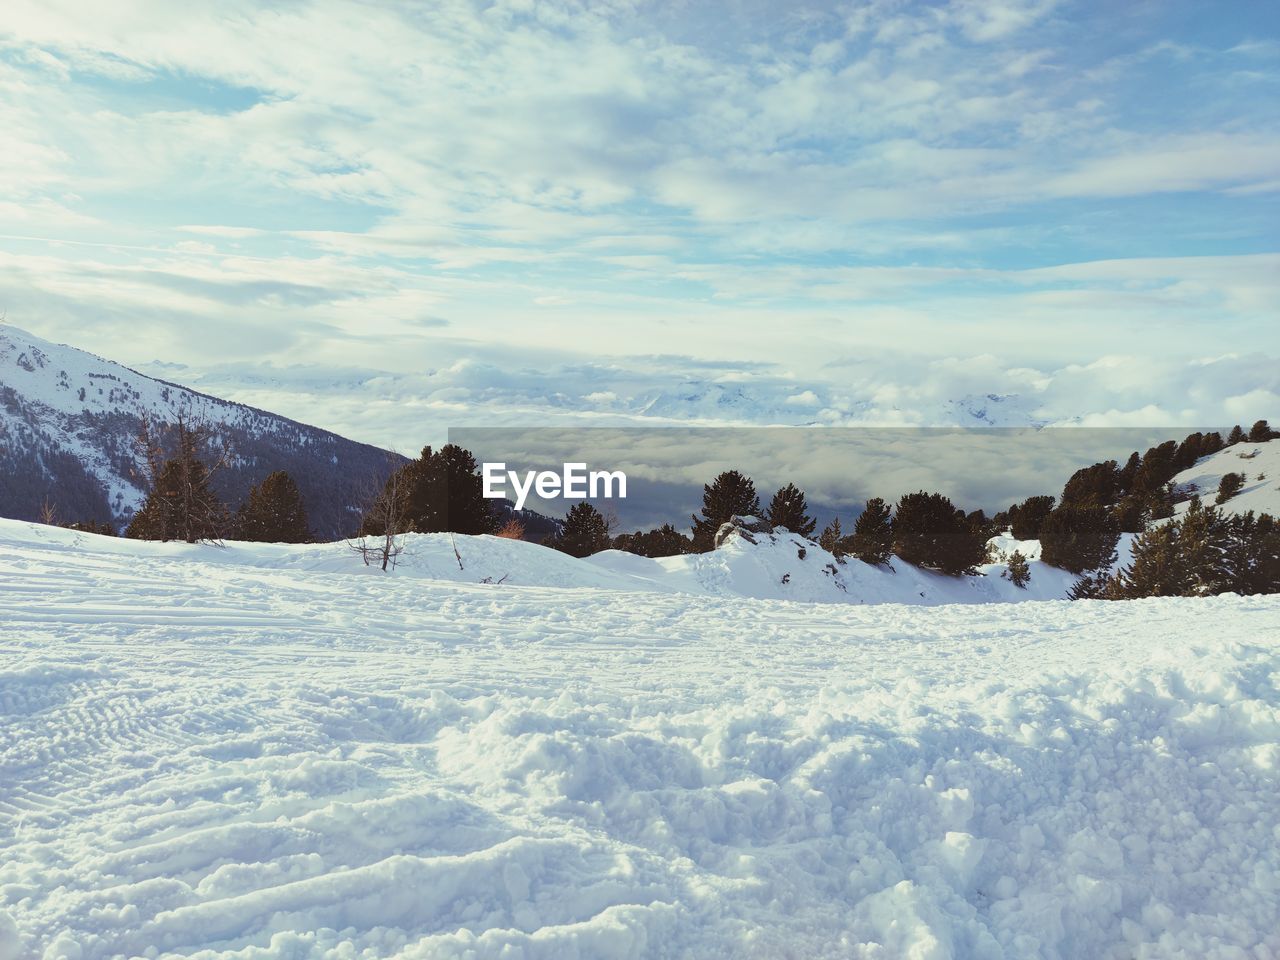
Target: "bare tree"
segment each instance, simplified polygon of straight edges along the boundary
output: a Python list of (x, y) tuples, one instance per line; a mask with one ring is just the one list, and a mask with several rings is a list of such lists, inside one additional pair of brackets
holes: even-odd
[(402, 465), (395, 460), (393, 452), (392, 469), (386, 481), (380, 487), (376, 480), (369, 482), (363, 505), (363, 517), (358, 538), (348, 541), (348, 546), (369, 566), (377, 564), (384, 571), (394, 569), (404, 551), (403, 534), (408, 531), (408, 482)]
[(39, 522), (44, 525), (53, 526), (59, 525), (56, 506), (46, 496), (40, 510), (40, 517)]

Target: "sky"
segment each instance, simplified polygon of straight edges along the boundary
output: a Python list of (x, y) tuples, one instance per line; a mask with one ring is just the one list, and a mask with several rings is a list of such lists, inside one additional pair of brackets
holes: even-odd
[[(706, 382), (748, 391), (747, 418), (797, 422), (932, 422), (955, 397), (1004, 396), (1035, 422), (1218, 424), (1280, 413), (1280, 6), (1255, 2), (971, 0), (931, 3), (603, 2), (271, 3), (66, 2), (7, 0), (0, 22), (0, 308), (9, 324), (140, 367), (160, 360), (175, 378), (371, 440), (409, 445), (421, 422), (495, 421), (558, 391), (577, 412), (642, 412)], [(371, 425), (366, 410), (380, 401), (393, 407)]]

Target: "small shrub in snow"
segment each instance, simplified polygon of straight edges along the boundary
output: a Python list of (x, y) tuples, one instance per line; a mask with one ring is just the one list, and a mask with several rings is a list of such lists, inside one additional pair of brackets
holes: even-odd
[(1007, 565), (1006, 574), (1008, 578), (1016, 587), (1024, 589), (1030, 580), (1030, 571), (1027, 558), (1019, 550), (1015, 550), (1007, 559)]
[(1220, 481), (1215, 503), (1221, 505), (1236, 495), (1244, 485), (1245, 477), (1242, 473), (1230, 472), (1223, 475)]

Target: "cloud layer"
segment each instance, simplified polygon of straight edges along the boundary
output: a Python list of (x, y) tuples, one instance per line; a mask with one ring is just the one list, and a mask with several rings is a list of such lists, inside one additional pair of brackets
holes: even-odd
[[(1263, 5), (1210, 9), (1192, 2), (1098, 6), (1041, 0), (832, 3), (445, 2), (421, 8), (324, 0), (276, 6), (235, 0), (198, 9), (144, 0), (108, 5), (12, 0), (0, 25), (0, 306), (17, 325), (137, 364), (156, 358), (193, 364), (195, 375), (258, 361), (374, 369), (409, 378), (442, 369), (441, 357), (493, 363), (512, 381), (521, 369), (595, 367), (578, 397), (624, 395), (603, 371), (653, 379), (655, 353), (689, 358), (666, 372), (665, 390), (710, 360), (731, 362), (744, 377), (767, 363), (790, 411), (812, 407), (817, 420), (842, 418), (854, 407), (929, 409), (888, 399), (965, 383), (976, 394), (1017, 392), (1045, 418), (1218, 415), (1244, 396), (1274, 404), (1280, 274), (1280, 48)], [(1098, 384), (1091, 396), (1061, 384)]]

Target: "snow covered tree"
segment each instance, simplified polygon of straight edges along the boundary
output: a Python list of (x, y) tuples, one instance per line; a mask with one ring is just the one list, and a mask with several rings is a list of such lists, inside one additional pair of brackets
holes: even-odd
[(1223, 475), (1220, 480), (1215, 503), (1221, 505), (1239, 493), (1245, 482), (1245, 477), (1242, 473), (1230, 472)]
[[(210, 487), (212, 473), (226, 465), (230, 455), (229, 445), (216, 445), (214, 429), (203, 422), (179, 417), (170, 429), (176, 454), (164, 460), (164, 445), (160, 436), (144, 417), (137, 440), (137, 447), (147, 466), (150, 488), (147, 498), (126, 529), (126, 537), (162, 541), (181, 540), (190, 543), (220, 539), (229, 525), (228, 509)], [(208, 465), (201, 456), (206, 453), (211, 458)]]
[(1106, 568), (1115, 561), (1117, 544), (1119, 539), (1119, 527), (1110, 510), (1105, 505), (1091, 505), (1081, 506), (1064, 504), (1053, 511), (1042, 523), (1040, 534), (1042, 553), (1041, 559), (1047, 564), (1076, 573)]
[(720, 473), (711, 484), (704, 485), (703, 504), (700, 517), (693, 516), (693, 538), (694, 552), (707, 552), (714, 548), (714, 537), (720, 526), (734, 516), (760, 516), (760, 503), (752, 480), (735, 469)]
[(921, 491), (903, 496), (899, 501), (892, 525), (893, 551), (906, 562), (956, 576), (973, 573), (986, 557), (986, 541), (963, 514), (943, 495)]
[(1030, 580), (1030, 570), (1027, 557), (1016, 549), (1007, 559), (1007, 576), (1014, 586), (1024, 589)]
[(1041, 526), (1054, 507), (1056, 501), (1053, 496), (1042, 495), (1029, 497), (1024, 501), (1011, 507), (1007, 513), (1013, 537), (1020, 540), (1032, 540), (1039, 539)]
[(845, 548), (846, 552), (871, 565), (883, 565), (888, 564), (893, 551), (894, 530), (890, 506), (881, 498), (875, 497), (867, 501), (862, 512), (855, 522), (854, 531)]
[(767, 513), (767, 519), (772, 526), (785, 528), (791, 532), (807, 538), (812, 536), (817, 522), (807, 515), (807, 503), (804, 493), (792, 483), (788, 483), (777, 491), (771, 500)]
[(233, 538), (254, 542), (305, 543), (312, 540), (305, 508), (296, 483), (286, 471), (275, 471), (258, 484), (252, 486), (246, 499), (237, 512), (233, 528)]
[(550, 544), (556, 549), (575, 557), (586, 557), (609, 548), (611, 541), (606, 520), (599, 510), (585, 500), (571, 506), (558, 534), (553, 538)]

